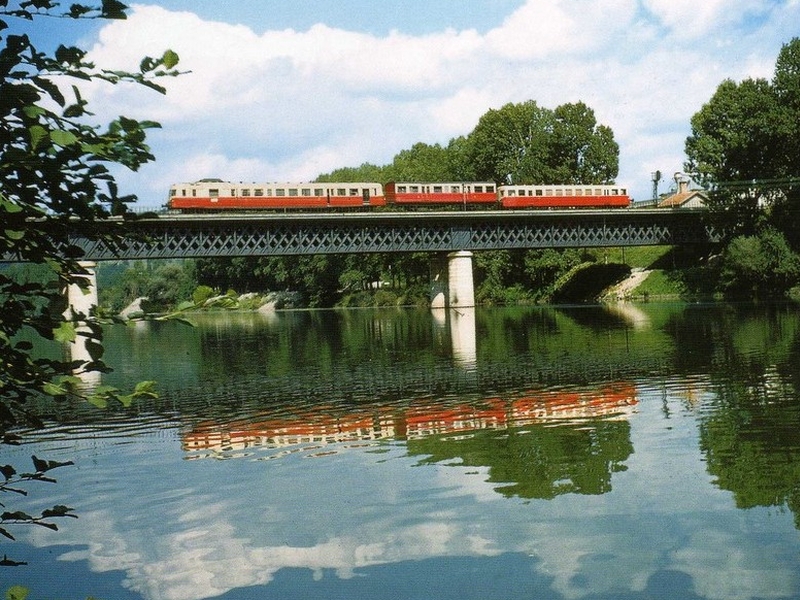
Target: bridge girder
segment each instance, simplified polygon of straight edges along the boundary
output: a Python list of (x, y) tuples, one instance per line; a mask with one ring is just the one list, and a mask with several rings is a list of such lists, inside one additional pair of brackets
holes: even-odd
[(152, 259), (364, 253), (479, 251), (485, 250), (657, 245), (705, 243), (719, 241), (719, 234), (708, 224), (705, 211), (675, 210), (618, 209), (606, 211), (466, 212), (289, 215), (277, 214), (222, 216), (170, 216), (136, 221), (131, 224), (133, 235), (129, 235), (118, 245), (76, 237), (74, 242), (84, 249), (86, 260)]

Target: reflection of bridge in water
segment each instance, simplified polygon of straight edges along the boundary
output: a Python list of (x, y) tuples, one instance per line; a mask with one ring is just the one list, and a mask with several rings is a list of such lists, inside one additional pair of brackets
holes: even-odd
[(593, 389), (577, 389), (529, 391), (520, 396), (506, 399), (496, 397), (469, 402), (446, 400), (416, 400), (402, 407), (390, 403), (345, 410), (334, 405), (320, 405), (290, 416), (256, 414), (249, 418), (224, 422), (200, 422), (182, 436), (183, 449), (200, 457), (259, 448), (278, 448), (306, 444), (324, 445), (337, 443), (382, 440), (413, 440), (436, 435), (466, 435), (480, 430), (493, 429), (497, 430), (518, 428), (538, 423), (579, 423), (594, 419), (627, 418), (637, 403), (635, 386), (628, 382)]

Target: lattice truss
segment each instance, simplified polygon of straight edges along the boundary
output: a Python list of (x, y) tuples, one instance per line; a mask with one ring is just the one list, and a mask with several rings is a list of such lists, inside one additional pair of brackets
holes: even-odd
[(656, 215), (627, 210), (612, 214), (557, 216), (538, 215), (534, 218), (510, 218), (506, 212), (491, 216), (426, 217), (424, 213), (417, 218), (390, 218), (319, 219), (307, 218), (296, 221), (288, 219), (197, 220), (161, 219), (137, 222), (136, 233), (114, 248), (106, 243), (75, 239), (86, 251), (86, 257), (93, 260), (159, 258), (186, 258), (261, 255), (265, 256), (313, 254), (407, 252), (507, 249), (621, 246), (715, 242), (717, 234), (694, 215), (693, 219), (675, 212)]

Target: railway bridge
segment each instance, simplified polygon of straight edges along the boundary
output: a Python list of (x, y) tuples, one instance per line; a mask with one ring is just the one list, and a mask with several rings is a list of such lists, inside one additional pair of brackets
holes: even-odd
[[(717, 241), (720, 234), (709, 224), (706, 209), (628, 209), (601, 210), (389, 212), (353, 213), (275, 213), (208, 215), (164, 214), (127, 223), (130, 233), (119, 243), (89, 240), (76, 235), (73, 241), (83, 249), (89, 268), (97, 261), (114, 260), (299, 255), (351, 253), (431, 252), (439, 257), (432, 287), (433, 306), (462, 307), (474, 305), (472, 258), (474, 252), (489, 250), (696, 244)], [(110, 231), (122, 226), (121, 221), (108, 220)], [(92, 296), (70, 299), (78, 304), (92, 301)]]

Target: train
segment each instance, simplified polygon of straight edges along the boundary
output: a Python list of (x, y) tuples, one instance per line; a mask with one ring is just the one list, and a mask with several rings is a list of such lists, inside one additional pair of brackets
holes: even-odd
[(238, 183), (215, 179), (202, 179), (196, 182), (173, 184), (170, 188), (167, 208), (183, 212), (267, 211), (306, 211), (367, 210), (385, 207), (401, 209), (440, 209), (449, 208), (476, 209), (559, 209), (582, 208), (622, 208), (631, 206), (631, 200), (625, 187), (604, 184), (580, 185), (498, 185), (493, 182), (391, 182), (384, 184), (372, 182), (322, 183)]

